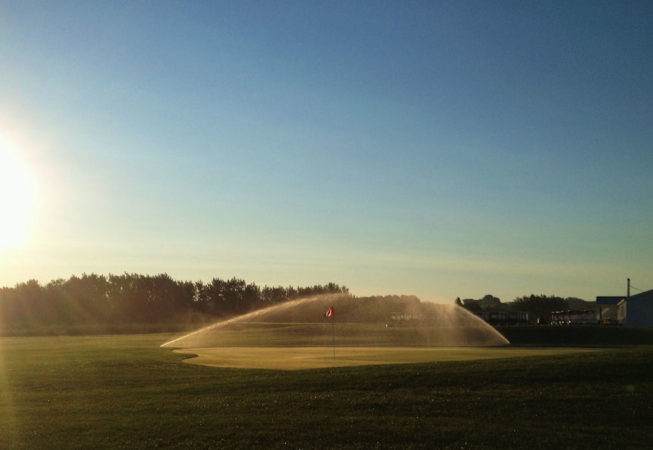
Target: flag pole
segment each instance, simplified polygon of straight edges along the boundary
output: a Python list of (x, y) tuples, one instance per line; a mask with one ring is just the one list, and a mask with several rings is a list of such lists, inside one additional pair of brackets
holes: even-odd
[(332, 321), (332, 334), (333, 352), (333, 359), (337, 358), (336, 357), (335, 352), (335, 317), (333, 316), (331, 317)]
[(333, 357), (335, 360), (335, 320), (334, 309), (332, 305), (322, 316), (328, 320), (330, 319), (332, 322), (332, 339)]

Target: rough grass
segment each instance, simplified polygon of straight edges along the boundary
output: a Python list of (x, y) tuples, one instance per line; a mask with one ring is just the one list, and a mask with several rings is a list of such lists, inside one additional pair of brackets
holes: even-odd
[(594, 326), (508, 326), (497, 328), (511, 343), (522, 346), (527, 345), (550, 346), (600, 346), (631, 345), (653, 345), (653, 328), (649, 327)]
[(295, 448), (648, 448), (650, 444), (650, 424), (653, 420), (653, 347), (632, 347), (579, 354), (473, 361), (371, 366), (289, 372), (285, 371), (219, 369), (182, 363), (182, 356), (157, 346), (173, 336), (169, 335), (144, 336), (0, 338), (0, 449), (10, 448)]

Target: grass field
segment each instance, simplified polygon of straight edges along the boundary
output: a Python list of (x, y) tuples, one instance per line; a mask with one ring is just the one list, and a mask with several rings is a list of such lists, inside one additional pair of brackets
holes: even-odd
[(453, 361), (466, 361), (533, 356), (546, 356), (579, 353), (596, 350), (573, 348), (525, 348), (503, 347), (446, 347), (442, 348), (426, 347), (339, 347), (335, 350), (327, 346), (321, 347), (233, 347), (195, 348), (177, 350), (177, 353), (194, 356), (185, 360), (189, 363), (217, 367), (226, 367), (248, 369), (296, 370), (323, 368), (332, 368), (371, 365), (421, 363)]
[(203, 329), (177, 337), (170, 342), (165, 343), (164, 346), (185, 348), (247, 346), (331, 346), (334, 342), (337, 347), (366, 346), (370, 347), (383, 346), (497, 346), (509, 344), (504, 337), (479, 319), (474, 319), (478, 321), (470, 325), (459, 325), (455, 323), (444, 326), (429, 326), (411, 325), (386, 327), (384, 323), (365, 323), (359, 322), (347, 323), (259, 322), (236, 322)]
[(251, 370), (208, 367), (183, 363), (184, 356), (158, 346), (174, 335), (125, 335), (121, 336), (0, 338), (0, 449), (32, 448), (393, 448), (649, 448), (653, 418), (653, 347), (633, 346), (581, 353), (451, 362), (364, 366), (293, 371)]

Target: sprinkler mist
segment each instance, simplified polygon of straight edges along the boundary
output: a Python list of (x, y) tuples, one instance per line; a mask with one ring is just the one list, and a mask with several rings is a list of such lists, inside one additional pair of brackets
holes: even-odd
[[(415, 296), (358, 297), (342, 294), (328, 294), (291, 301), (218, 322), (164, 343), (160, 347), (179, 348), (248, 347), (268, 347), (333, 346), (353, 347), (362, 346), (462, 347), (509, 346), (509, 341), (484, 321), (459, 306), (422, 302)], [(326, 319), (324, 312), (333, 307), (334, 316)]]

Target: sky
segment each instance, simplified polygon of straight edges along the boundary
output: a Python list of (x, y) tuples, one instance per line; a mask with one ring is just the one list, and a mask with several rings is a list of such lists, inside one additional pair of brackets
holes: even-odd
[(14, 1), (0, 0), (0, 287), (34, 279), (43, 282), (88, 273), (167, 273), (175, 279), (196, 281), (236, 277), (262, 285), (301, 286), (337, 282), (357, 295), (415, 294), (426, 300), (449, 301), (492, 294), (506, 301), (531, 293), (593, 299), (598, 295), (625, 295), (627, 277), (642, 291), (653, 287), (653, 3), (645, 1), (355, 1)]

